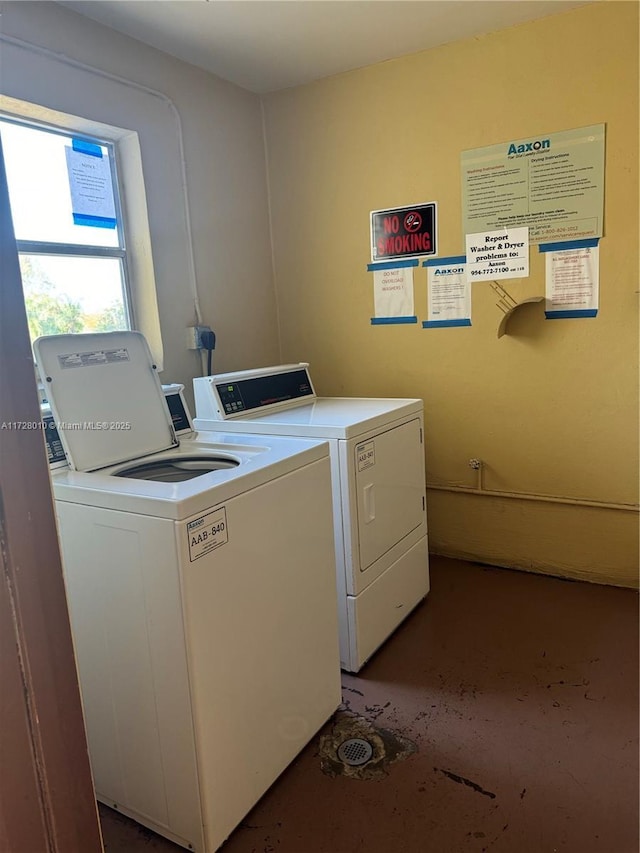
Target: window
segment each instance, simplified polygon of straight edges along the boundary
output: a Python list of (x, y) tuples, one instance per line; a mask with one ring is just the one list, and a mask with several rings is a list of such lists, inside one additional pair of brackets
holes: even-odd
[(30, 335), (32, 340), (42, 335), (75, 332), (110, 331), (133, 328), (127, 272), (127, 257), (113, 142), (0, 116), (0, 128), (13, 222), (20, 262)]

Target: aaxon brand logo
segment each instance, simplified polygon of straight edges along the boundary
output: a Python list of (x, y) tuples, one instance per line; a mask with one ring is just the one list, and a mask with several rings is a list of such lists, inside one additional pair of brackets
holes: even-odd
[(434, 276), (443, 275), (449, 275), (460, 274), (464, 272), (464, 267), (457, 267), (455, 268), (449, 268), (441, 269), (437, 268), (434, 272)]
[(550, 149), (551, 143), (549, 139), (538, 140), (517, 145), (513, 143), (510, 144), (507, 154), (507, 156), (532, 152), (535, 152), (546, 149)]

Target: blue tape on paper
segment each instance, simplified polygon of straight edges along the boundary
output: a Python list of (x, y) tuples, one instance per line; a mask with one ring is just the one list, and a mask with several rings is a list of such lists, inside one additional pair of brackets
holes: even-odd
[(455, 265), (466, 264), (466, 254), (461, 256), (457, 256), (446, 258), (437, 258), (425, 260), (422, 265), (424, 267), (447, 265)]
[(565, 241), (539, 244), (539, 252), (544, 252), (561, 251), (574, 249), (598, 247), (599, 238), (589, 238), (589, 239)]
[(407, 324), (417, 323), (417, 316), (406, 316), (402, 317), (393, 317), (371, 318), (371, 324), (374, 325)]
[(73, 213), (73, 220), (74, 224), (79, 225), (111, 229), (115, 229), (117, 222), (116, 218), (93, 216), (82, 214)]
[(367, 271), (375, 271), (411, 267), (415, 267), (419, 265), (419, 260), (411, 258), (409, 259), (401, 259), (396, 261), (378, 262), (371, 263), (367, 265)]
[(593, 318), (597, 316), (597, 309), (583, 309), (585, 310), (545, 311), (545, 315), (546, 319), (558, 319), (581, 318)]
[(84, 140), (74, 139), (72, 141), (72, 150), (82, 153), (102, 158), (103, 154), (100, 146)]
[(469, 317), (464, 319), (441, 320), (437, 321), (423, 321), (422, 326), (424, 328), (460, 327), (469, 327), (472, 325)]

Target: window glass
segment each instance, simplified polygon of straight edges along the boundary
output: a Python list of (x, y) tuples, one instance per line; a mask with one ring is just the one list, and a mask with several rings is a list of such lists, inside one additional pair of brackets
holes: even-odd
[[(69, 176), (67, 167), (66, 150), (72, 148), (73, 138), (67, 135), (36, 129), (32, 127), (2, 122), (1, 128), (3, 149), (7, 173), (10, 201), (16, 240), (70, 243), (84, 245), (119, 246), (119, 236), (116, 228), (105, 228), (74, 224)], [(109, 150), (105, 145), (99, 145), (102, 157), (109, 159)]]
[(83, 332), (114, 331), (128, 328), (121, 260), (111, 258), (68, 257), (20, 254), (20, 264), (30, 333), (32, 340), (42, 335)]
[(112, 143), (56, 131), (48, 127), (17, 123), (0, 116), (0, 131), (8, 183), (10, 204), (20, 262), (31, 340), (42, 335), (77, 332), (112, 331), (132, 328), (126, 258)]

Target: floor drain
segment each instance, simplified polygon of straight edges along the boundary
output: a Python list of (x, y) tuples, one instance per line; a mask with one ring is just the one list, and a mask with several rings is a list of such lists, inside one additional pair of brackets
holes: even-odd
[(337, 750), (337, 755), (340, 761), (350, 766), (359, 766), (365, 764), (372, 758), (373, 752), (373, 747), (368, 741), (360, 738), (350, 738), (342, 743)]
[(318, 746), (322, 772), (331, 777), (341, 776), (362, 781), (385, 778), (388, 774), (389, 766), (397, 761), (404, 760), (417, 751), (416, 745), (398, 733), (372, 725), (371, 721), (353, 712), (340, 710), (335, 714), (332, 730), (321, 735)]

